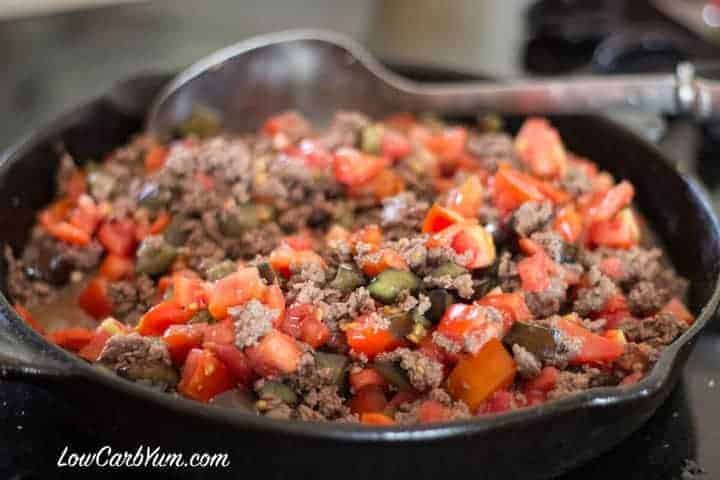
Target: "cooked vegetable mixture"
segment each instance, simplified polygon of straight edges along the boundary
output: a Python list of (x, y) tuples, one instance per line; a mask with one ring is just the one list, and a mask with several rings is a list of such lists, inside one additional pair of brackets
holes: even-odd
[(453, 420), (529, 407), (599, 386), (634, 384), (644, 376), (665, 348), (695, 320), (682, 301), (687, 284), (668, 267), (631, 205), (635, 189), (626, 181), (617, 181), (589, 160), (567, 152), (557, 131), (543, 118), (528, 118), (515, 138), (495, 130), (444, 124), (437, 119), (398, 114), (377, 122), (352, 111), (338, 113), (328, 129), (317, 132), (299, 113), (289, 112), (270, 118), (258, 133), (232, 137), (203, 126), (164, 146), (143, 135), (103, 160), (79, 168), (67, 154), (60, 164), (57, 199), (40, 213), (26, 249), (17, 257), (7, 248), (10, 270), (9, 289), (19, 313), (49, 340), (100, 367), (173, 394), (278, 418), (388, 425)]

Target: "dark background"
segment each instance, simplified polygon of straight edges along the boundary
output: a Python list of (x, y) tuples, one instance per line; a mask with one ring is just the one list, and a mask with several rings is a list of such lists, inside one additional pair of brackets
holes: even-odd
[[(138, 72), (152, 70), (173, 71), (220, 47), (259, 33), (299, 27), (331, 28), (352, 35), (385, 59), (423, 65), (439, 65), (502, 78), (536, 73), (557, 74), (565, 72), (662, 69), (682, 57), (710, 58), (717, 53), (714, 47), (667, 19), (641, 1), (545, 2), (528, 17), (529, 0), (455, 1), (451, 10), (446, 3), (430, 0), (362, 1), (341, 2), (332, 0), (293, 1), (265, 0), (261, 2), (217, 0), (213, 1), (148, 2), (27, 18), (0, 21), (0, 148), (5, 148), (24, 134), (73, 104), (103, 91), (119, 79)], [(696, 462), (707, 474), (696, 478), (720, 479), (720, 342), (717, 321), (700, 339), (677, 390), (650, 422), (616, 449), (563, 478), (567, 480), (613, 478), (655, 479), (690, 478), (686, 462)], [(38, 478), (33, 468), (39, 457), (57, 457), (68, 438), (86, 445), (103, 445), (102, 432), (78, 431), (73, 424), (72, 407), (53, 395), (52, 390), (16, 383), (0, 382), (0, 478)], [(706, 125), (691, 132), (694, 143), (685, 135), (676, 135), (670, 146), (677, 149), (713, 190), (717, 182), (715, 125)], [(617, 55), (618, 64), (599, 64), (591, 59), (601, 40), (609, 35), (625, 35), (630, 53)], [(633, 50), (632, 34), (646, 30), (663, 38), (678, 39), (659, 54)], [(580, 2), (586, 10), (570, 8)], [(557, 13), (562, 22), (552, 23)], [(44, 478), (57, 476), (53, 471)]]

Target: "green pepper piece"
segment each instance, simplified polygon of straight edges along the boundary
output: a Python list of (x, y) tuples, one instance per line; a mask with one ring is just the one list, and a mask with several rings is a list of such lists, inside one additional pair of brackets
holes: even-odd
[(362, 129), (361, 136), (361, 149), (366, 153), (374, 155), (379, 153), (381, 149), (382, 140), (384, 132), (384, 128), (382, 124), (372, 124)]
[(370, 295), (375, 299), (385, 304), (390, 304), (396, 301), (400, 293), (407, 290), (411, 292), (416, 292), (420, 286), (420, 279), (414, 274), (408, 271), (392, 269), (388, 269), (379, 274), (373, 281), (368, 288)]
[(231, 260), (224, 260), (215, 264), (208, 268), (205, 274), (207, 279), (211, 281), (216, 281), (238, 270), (236, 263)]
[(138, 204), (151, 210), (157, 210), (166, 207), (170, 202), (172, 198), (172, 194), (169, 190), (161, 188), (156, 184), (148, 181), (142, 188), (138, 196)]
[(454, 278), (464, 274), (468, 273), (468, 270), (461, 266), (453, 262), (447, 262), (437, 267), (431, 271), (430, 276), (436, 278), (447, 276)]
[(328, 377), (331, 383), (331, 384), (340, 385), (344, 382), (345, 375), (349, 360), (347, 356), (339, 354), (320, 352), (315, 352), (315, 364), (317, 369), (328, 369)]
[(297, 403), (297, 396), (291, 388), (284, 384), (277, 381), (266, 381), (258, 391), (258, 397), (262, 400), (279, 400), (290, 405)]
[(177, 247), (183, 245), (186, 241), (190, 233), (189, 231), (184, 228), (187, 218), (182, 215), (174, 215), (169, 224), (163, 233), (164, 238), (169, 244)]
[(330, 282), (329, 286), (342, 292), (349, 293), (361, 286), (365, 285), (365, 278), (360, 272), (353, 267), (347, 264), (342, 264), (338, 266), (335, 278)]
[(235, 238), (240, 236), (249, 230), (256, 228), (262, 223), (266, 222), (272, 219), (273, 215), (272, 207), (261, 204), (244, 204), (236, 206), (232, 211), (224, 211), (220, 213), (219, 218), (220, 229), (225, 236)]
[(177, 254), (176, 248), (164, 241), (163, 237), (157, 236), (152, 236), (144, 239), (137, 252), (136, 272), (151, 275), (161, 275), (169, 269)]
[(425, 314), (428, 320), (433, 324), (437, 324), (442, 318), (445, 312), (449, 306), (456, 302), (456, 297), (445, 289), (433, 289), (428, 292), (428, 297), (431, 303), (431, 307)]
[(520, 322), (515, 322), (508, 333), (503, 337), (503, 342), (510, 347), (514, 344), (518, 344), (540, 359), (548, 359), (552, 357), (557, 350), (560, 343), (560, 334), (557, 330)]
[(387, 362), (379, 361), (373, 363), (371, 366), (391, 385), (395, 386), (400, 391), (409, 391), (413, 389), (406, 372), (396, 363), (392, 362)]
[(217, 134), (221, 127), (221, 117), (217, 112), (203, 105), (195, 105), (192, 110), (190, 116), (183, 122), (179, 125), (178, 130), (181, 136), (195, 135), (201, 138), (205, 138)]

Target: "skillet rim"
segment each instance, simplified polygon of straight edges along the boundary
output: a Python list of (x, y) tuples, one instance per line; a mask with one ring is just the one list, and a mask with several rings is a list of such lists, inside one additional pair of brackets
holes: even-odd
[[(374, 427), (352, 424), (278, 420), (227, 408), (198, 403), (178, 396), (156, 391), (96, 368), (47, 341), (20, 318), (4, 294), (0, 291), (0, 315), (4, 316), (12, 333), (28, 346), (38, 350), (32, 353), (48, 356), (50, 361), (58, 364), (52, 373), (43, 375), (43, 366), (20, 368), (21, 374), (52, 380), (75, 382), (85, 379), (118, 390), (142, 400), (152, 402), (175, 413), (190, 414), (205, 421), (232, 424), (236, 427), (290, 435), (302, 438), (351, 442), (373, 442), (382, 443), (439, 441), (459, 436), (481, 435), (490, 431), (557, 416), (581, 409), (597, 409), (607, 406), (630, 403), (658, 394), (669, 380), (678, 362), (678, 354), (683, 348), (690, 347), (694, 339), (713, 317), (720, 302), (720, 275), (717, 275), (709, 300), (702, 307), (693, 325), (663, 351), (660, 359), (640, 382), (630, 387), (597, 387), (566, 398), (537, 406), (484, 417), (474, 417), (468, 420), (411, 426)], [(94, 105), (107, 99), (118, 87), (154, 77), (166, 76), (167, 72), (147, 72), (134, 75), (114, 84), (103, 93), (81, 102), (79, 106), (64, 111), (32, 132), (4, 151), (0, 157), (0, 177), (34, 147), (66, 129)], [(629, 141), (633, 141), (660, 160), (664, 160), (686, 186), (698, 209), (710, 223), (716, 241), (720, 241), (720, 223), (706, 195), (691, 177), (670, 167), (667, 158), (659, 148), (631, 131), (604, 117), (586, 115)]]

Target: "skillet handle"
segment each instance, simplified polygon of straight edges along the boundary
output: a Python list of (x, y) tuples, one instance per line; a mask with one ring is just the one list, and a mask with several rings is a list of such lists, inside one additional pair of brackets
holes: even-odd
[(64, 360), (59, 353), (55, 352), (35, 333), (28, 328), (14, 311), (6, 305), (0, 308), (0, 380), (49, 381), (57, 381), (76, 376), (76, 373), (68, 360)]

